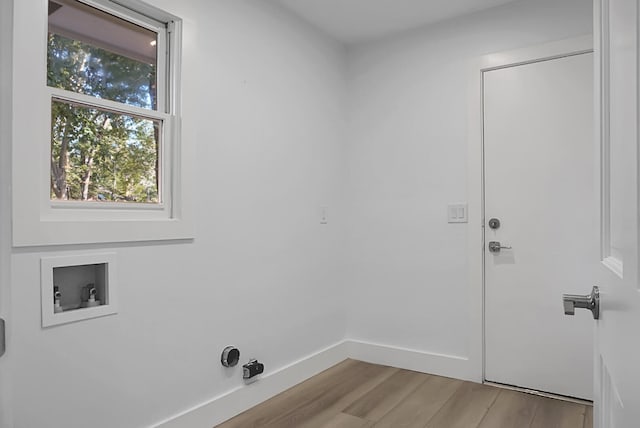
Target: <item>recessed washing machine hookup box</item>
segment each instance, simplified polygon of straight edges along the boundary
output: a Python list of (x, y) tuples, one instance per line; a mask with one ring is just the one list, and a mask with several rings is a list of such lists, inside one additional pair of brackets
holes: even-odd
[(116, 253), (90, 253), (86, 254), (65, 255), (46, 257), (41, 257), (41, 292), (42, 326), (46, 327), (100, 317), (117, 313), (116, 284)]

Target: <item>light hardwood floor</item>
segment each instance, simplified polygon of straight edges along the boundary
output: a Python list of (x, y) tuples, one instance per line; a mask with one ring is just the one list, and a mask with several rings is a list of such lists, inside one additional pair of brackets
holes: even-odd
[(591, 407), (468, 382), (352, 360), (347, 360), (339, 364), (218, 426), (218, 428), (249, 428), (254, 427), (279, 428), (511, 428), (592, 428), (592, 411)]

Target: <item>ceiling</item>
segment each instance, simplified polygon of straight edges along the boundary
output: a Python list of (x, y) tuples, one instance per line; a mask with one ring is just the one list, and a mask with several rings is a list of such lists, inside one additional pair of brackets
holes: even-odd
[(347, 44), (362, 42), (380, 38), (406, 30), (415, 28), (469, 13), (508, 3), (515, 0), (274, 0), (292, 11), (315, 26), (339, 40)]

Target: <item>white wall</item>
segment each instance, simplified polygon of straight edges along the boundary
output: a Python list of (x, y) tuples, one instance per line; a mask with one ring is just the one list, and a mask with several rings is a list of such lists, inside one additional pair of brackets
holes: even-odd
[[(225, 371), (219, 363), (221, 349), (232, 343), (240, 348), (243, 362), (254, 356), (265, 363), (267, 374), (342, 340), (345, 333), (344, 289), (338, 265), (341, 231), (346, 81), (344, 48), (269, 2), (254, 0), (188, 1), (154, 0), (150, 2), (184, 19), (183, 108), (183, 137), (196, 146), (196, 242), (159, 243), (143, 245), (106, 246), (117, 253), (119, 273), (119, 315), (45, 329), (40, 324), (39, 258), (46, 254), (102, 250), (105, 246), (62, 248), (14, 249), (12, 257), (14, 417), (16, 428), (61, 427), (145, 427), (242, 385), (241, 367)], [(329, 206), (330, 224), (319, 225), (319, 206)], [(46, 14), (46, 1), (40, 9), (32, 12)], [(16, 123), (16, 129), (33, 124)]]
[[(396, 354), (397, 364), (428, 370), (436, 361), (442, 372), (477, 380), (481, 379), (481, 351), (469, 335), (478, 331), (471, 317), (470, 295), (467, 256), (467, 224), (447, 224), (446, 205), (467, 202), (468, 85), (472, 61), (482, 55), (590, 33), (592, 25), (590, 0), (544, 0), (515, 3), (467, 16), (393, 38), (351, 48), (349, 60), (350, 94), (350, 132), (348, 150), (348, 278), (352, 294), (348, 315), (348, 337), (355, 340), (418, 351), (425, 357), (403, 360), (404, 351)], [(459, 358), (450, 358), (449, 366), (441, 356), (451, 356), (469, 360), (466, 368)]]

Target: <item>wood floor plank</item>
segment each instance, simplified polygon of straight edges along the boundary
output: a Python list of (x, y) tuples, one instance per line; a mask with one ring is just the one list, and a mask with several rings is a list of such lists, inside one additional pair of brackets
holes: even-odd
[(531, 395), (509, 390), (502, 390), (490, 408), (481, 422), (478, 428), (529, 428), (534, 417), (539, 404), (539, 400), (533, 400)]
[(576, 428), (584, 425), (586, 406), (574, 403), (566, 402), (549, 398), (537, 397), (539, 403), (531, 428)]
[(592, 407), (503, 390), (488, 386), (351, 360), (347, 360), (218, 426), (220, 428), (454, 428), (592, 428)]
[(400, 403), (389, 412), (378, 422), (373, 426), (376, 428), (423, 428), (427, 423), (444, 405), (455, 392), (463, 383), (463, 381), (437, 376), (430, 376), (415, 390), (411, 393)]
[(229, 420), (218, 426), (220, 428), (242, 428), (263, 427), (280, 418), (290, 409), (301, 407), (315, 400), (321, 391), (335, 389), (345, 378), (349, 388), (356, 389), (358, 381), (365, 382), (370, 377), (374, 377), (375, 372), (389, 370), (389, 368), (363, 363), (359, 361), (349, 359), (280, 394)]
[(477, 427), (495, 400), (499, 393), (498, 389), (493, 387), (469, 382), (464, 382), (445, 404), (427, 424), (425, 428), (473, 428)]
[(591, 406), (586, 406), (584, 428), (593, 428), (593, 407)]
[(322, 383), (314, 383), (299, 389), (299, 394), (303, 394), (308, 398), (303, 402), (291, 407), (286, 403), (281, 403), (280, 415), (267, 422), (259, 426), (262, 428), (315, 428), (324, 424), (342, 410), (347, 405), (357, 400), (391, 376), (399, 371), (399, 369), (390, 367), (371, 364), (361, 362), (359, 366), (332, 378)]
[(324, 428), (368, 428), (373, 426), (373, 422), (367, 420), (343, 413), (339, 413), (321, 427)]
[(378, 421), (418, 387), (430, 377), (430, 375), (406, 370), (400, 370), (388, 378), (359, 399), (343, 410), (344, 413), (372, 421)]
[(320, 399), (314, 403), (310, 403), (307, 407), (296, 411), (298, 415), (302, 412), (306, 415), (303, 421), (294, 414), (289, 417), (296, 417), (298, 424), (295, 428), (316, 428), (323, 427), (338, 413), (343, 409), (363, 396), (389, 377), (398, 371), (399, 369), (389, 367), (385, 367), (385, 370), (371, 377), (352, 390), (346, 390), (346, 386), (342, 396), (335, 400), (331, 399), (332, 394), (328, 397)]

